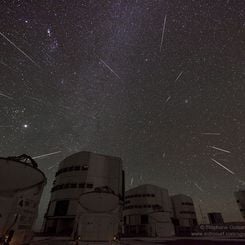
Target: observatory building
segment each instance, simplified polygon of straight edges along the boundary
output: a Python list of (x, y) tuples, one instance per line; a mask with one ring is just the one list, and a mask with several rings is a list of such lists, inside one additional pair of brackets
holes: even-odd
[(13, 245), (28, 244), (32, 237), (32, 228), (37, 217), (38, 213), (38, 206), (46, 180), (44, 173), (38, 169), (36, 162), (30, 157), (26, 155), (22, 155), (17, 157), (0, 158), (0, 243)]
[(79, 238), (80, 241), (87, 240), (85, 241), (96, 240), (96, 241), (111, 240), (120, 232), (122, 217), (122, 211), (124, 195), (124, 173), (122, 167), (122, 161), (120, 158), (93, 153), (84, 151), (76, 153), (66, 158), (60, 163), (51, 192), (51, 196), (43, 226), (43, 232), (51, 235), (62, 236), (69, 236), (75, 238)]
[(126, 192), (124, 206), (124, 210), (123, 214), (124, 218), (124, 236), (133, 236), (164, 237), (178, 235), (184, 235), (189, 234), (192, 229), (197, 225), (197, 217), (192, 199), (188, 196), (180, 194), (176, 195), (170, 197), (166, 189), (154, 185), (146, 184), (129, 190)]
[(127, 236), (142, 236), (159, 237), (174, 236), (174, 226), (171, 220), (172, 215), (173, 217), (173, 212), (170, 198), (167, 190), (154, 185), (142, 185), (127, 191), (125, 197), (125, 202), (123, 215), (124, 217), (124, 234)]
[(178, 220), (179, 226), (184, 227), (192, 227), (193, 225), (197, 225), (197, 219), (193, 201), (191, 197), (182, 194), (178, 194), (178, 195), (171, 196), (171, 198), (173, 206), (174, 213), (174, 217)]
[(188, 196), (182, 194), (178, 194), (178, 195), (171, 196), (172, 203), (174, 212), (174, 220), (175, 226), (177, 229), (178, 230), (186, 231), (197, 225), (197, 219), (194, 204), (192, 198)]
[(245, 218), (245, 190), (240, 190), (234, 193), (235, 195), (236, 201), (238, 205), (240, 212), (244, 220)]

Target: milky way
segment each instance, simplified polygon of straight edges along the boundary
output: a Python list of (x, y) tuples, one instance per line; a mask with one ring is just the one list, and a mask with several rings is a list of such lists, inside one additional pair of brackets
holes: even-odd
[[(192, 196), (197, 206), (201, 205), (202, 212), (213, 211), (222, 211), (226, 220), (241, 220), (233, 193), (236, 189), (244, 186), (245, 136), (245, 97), (244, 68), (245, 54), (244, 32), (245, 2), (241, 0), (233, 1), (217, 0), (209, 1), (155, 0), (51, 1), (15, 1), (5, 0), (0, 2), (0, 55), (1, 86), (0, 91), (0, 150), (1, 156), (18, 155), (24, 153), (34, 156), (45, 156), (36, 160), (48, 179), (48, 184), (41, 204), (40, 217), (45, 212), (54, 175), (57, 170), (57, 163), (66, 156), (77, 151), (85, 150), (122, 157), (126, 174), (126, 189), (144, 183), (151, 183), (167, 188), (171, 194), (180, 193)], [(232, 170), (233, 175), (211, 159)], [(217, 149), (227, 149), (230, 154)]]

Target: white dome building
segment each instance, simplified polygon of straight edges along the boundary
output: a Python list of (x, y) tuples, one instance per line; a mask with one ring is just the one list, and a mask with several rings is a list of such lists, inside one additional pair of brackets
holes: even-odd
[[(72, 155), (66, 158), (61, 162), (57, 171), (47, 212), (45, 216), (43, 231), (49, 234), (63, 235), (78, 237), (82, 240), (103, 240), (112, 239), (119, 231), (122, 210), (124, 191), (124, 173), (122, 169), (122, 162), (120, 158), (83, 151)], [(109, 231), (105, 232), (101, 231), (106, 227)], [(100, 232), (98, 226), (102, 229)]]
[(171, 218), (173, 216), (173, 212), (170, 198), (167, 190), (154, 185), (146, 184), (147, 185), (142, 185), (127, 191), (125, 197), (124, 210), (123, 214), (124, 218), (124, 234), (127, 236), (143, 236), (158, 237), (175, 236), (174, 227), (172, 223)]

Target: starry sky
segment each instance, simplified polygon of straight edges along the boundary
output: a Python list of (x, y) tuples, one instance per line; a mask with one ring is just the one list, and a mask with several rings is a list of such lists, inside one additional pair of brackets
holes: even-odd
[[(245, 186), (245, 119), (244, 115), (245, 103), (245, 32), (245, 2), (241, 0), (66, 0), (1, 0), (0, 5), (0, 146), (0, 156), (18, 155), (25, 153), (37, 158), (37, 162), (48, 178), (48, 183), (44, 192), (40, 208), (40, 217), (44, 214), (49, 197), (49, 193), (58, 162), (70, 154), (83, 150), (118, 156), (123, 159), (126, 176), (126, 188), (134, 187), (140, 184), (149, 183), (167, 188), (171, 194), (181, 193), (189, 195), (194, 199), (198, 213), (200, 205), (203, 212), (214, 211), (221, 211), (226, 221), (242, 220), (232, 192)], [(38, 156), (55, 152), (54, 154), (42, 157)]]

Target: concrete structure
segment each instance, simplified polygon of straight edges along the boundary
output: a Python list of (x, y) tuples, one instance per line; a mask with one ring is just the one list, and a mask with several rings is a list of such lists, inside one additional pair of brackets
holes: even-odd
[(208, 216), (210, 224), (217, 225), (224, 224), (224, 221), (221, 213), (217, 212), (211, 212), (213, 213), (208, 213)]
[(183, 227), (190, 228), (197, 225), (197, 219), (194, 204), (192, 199), (191, 198), (191, 197), (182, 194), (171, 196), (174, 213), (174, 222), (176, 227)]
[(47, 212), (45, 218), (43, 232), (50, 234), (73, 236), (75, 238), (79, 237), (80, 241), (87, 240), (110, 240), (120, 232), (120, 223), (122, 219), (122, 210), (124, 194), (124, 173), (122, 169), (122, 162), (120, 158), (102, 155), (89, 152), (79, 152), (66, 158), (61, 162), (57, 171)]
[(82, 241), (111, 241), (115, 238), (121, 233), (122, 219), (122, 206), (123, 202), (119, 198), (112, 190), (106, 187), (101, 188), (97, 188), (93, 191), (85, 193), (80, 196), (77, 220), (77, 229), (75, 232), (75, 237), (79, 237), (82, 245)]
[(171, 219), (173, 212), (170, 198), (166, 189), (161, 188), (157, 186), (146, 184), (148, 185), (142, 185), (127, 191), (125, 196), (124, 213), (123, 211), (124, 221), (124, 234), (127, 236), (148, 236), (153, 237), (174, 236), (174, 227), (171, 221)]
[(38, 213), (38, 207), (40, 199), (46, 180), (45, 175), (39, 170), (35, 161), (26, 155), (22, 155), (17, 157), (0, 158), (0, 240), (5, 240), (5, 244), (17, 245), (22, 244), (28, 244), (32, 237), (32, 228), (37, 217)]
[(245, 190), (240, 190), (234, 193), (235, 195), (236, 201), (238, 205), (240, 212), (244, 220), (245, 218)]

